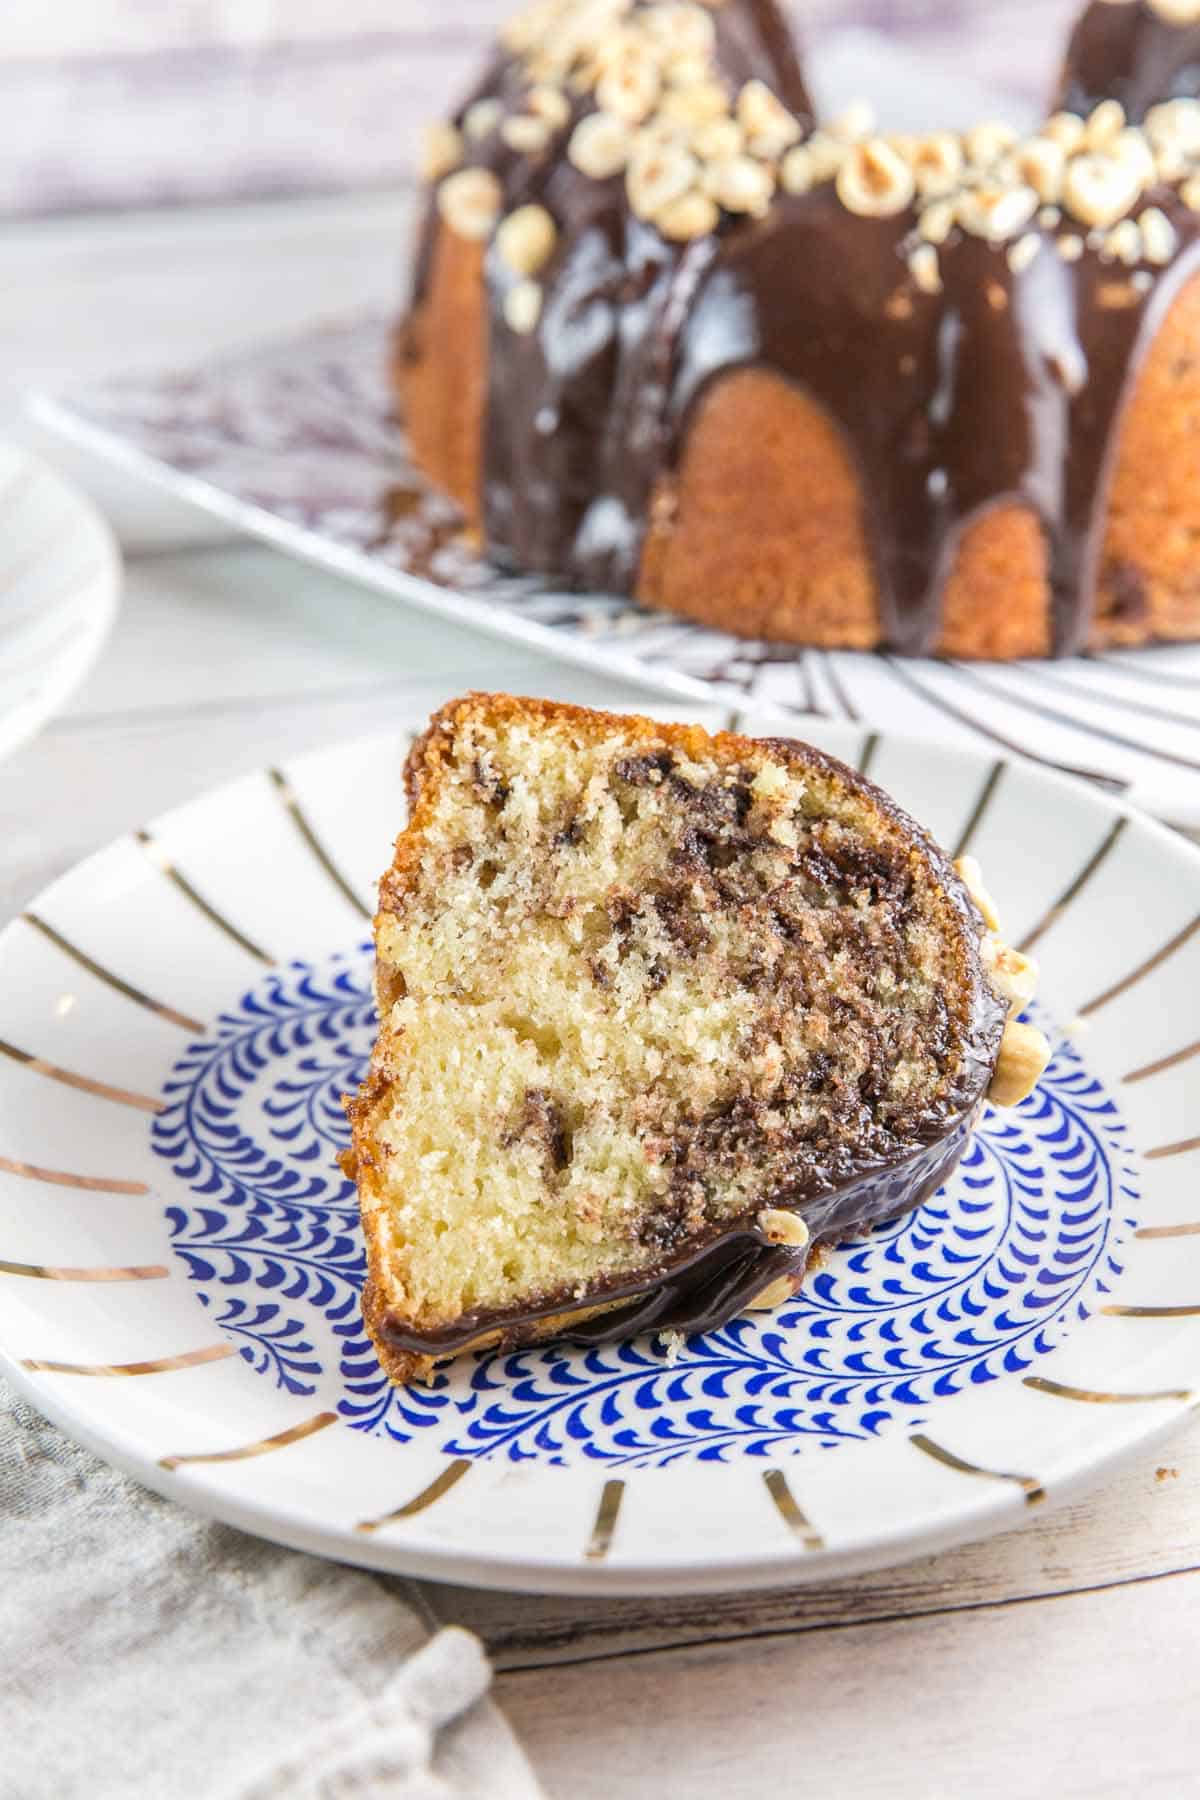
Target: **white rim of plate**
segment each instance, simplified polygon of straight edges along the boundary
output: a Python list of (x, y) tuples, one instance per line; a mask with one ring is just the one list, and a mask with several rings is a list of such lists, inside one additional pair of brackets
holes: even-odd
[(122, 560), (115, 536), (98, 510), (83, 493), (35, 454), (0, 442), (0, 520), (5, 542), (5, 566), (0, 569), (0, 755), (8, 754), (31, 737), (63, 706), (96, 661), (115, 619), (122, 581)]
[[(106, 1284), (31, 1281), (0, 1273), (1, 1366), (20, 1392), (83, 1444), (152, 1488), (199, 1511), (283, 1543), (380, 1569), (509, 1588), (606, 1594), (768, 1587), (878, 1567), (1013, 1527), (1044, 1501), (1062, 1503), (1168, 1434), (1195, 1409), (1200, 1388), (1200, 1233), (1186, 1170), (1200, 1142), (1187, 1136), (1186, 1049), (1153, 1041), (1154, 1024), (1177, 989), (1177, 955), (1200, 929), (1200, 854), (1164, 828), (1066, 779), (966, 752), (955, 757), (920, 741), (829, 727), (815, 737), (907, 799), (926, 782), (942, 836), (979, 849), (1022, 940), (1044, 946), (1049, 995), (1057, 1015), (1090, 1021), (1087, 1057), (1121, 1093), (1122, 1111), (1143, 1151), (1143, 1231), (1129, 1244), (1120, 1304), (1104, 1308), (1038, 1364), (1046, 1379), (1000, 1381), (937, 1412), (932, 1447), (898, 1432), (808, 1459), (621, 1469), (454, 1459), (415, 1440), (401, 1446), (349, 1430), (295, 1396), (279, 1396), (222, 1343), (186, 1281), (136, 1283), (113, 1318), (95, 1304)], [(100, 934), (91, 947), (94, 998), (113, 1008), (103, 1037), (113, 1057), (88, 1075), (151, 1092), (144, 1071), (170, 1038), (145, 993), (162, 991), (154, 970), (184, 964), (168, 928), (165, 963), (136, 915), (138, 890), (153, 908), (196, 873), (198, 850), (214, 850), (216, 822), (232, 810), (256, 828), (245, 849), (283, 881), (303, 866), (317, 894), (303, 938), (277, 948), (280, 960), (331, 945), (328, 920), (342, 919), (339, 947), (363, 932), (360, 895), (380, 850), (363, 844), (362, 821), (386, 799), (392, 833), (404, 736), (400, 732), (299, 757), (282, 772), (242, 778), (160, 818), (143, 843), (120, 839), (55, 882), (29, 909), (72, 933), (85, 918), (133, 932), (153, 969), (118, 965), (115, 999)], [(152, 1166), (116, 1164), (103, 1146), (134, 1142), (137, 1108), (72, 1097), (73, 1119), (95, 1121), (86, 1151), (33, 1150), (64, 1089), (14, 1066), (11, 1044), (0, 1068), (0, 1112), (6, 1135), (8, 1180), (16, 1160), (78, 1167), (83, 1154), (133, 1174)], [(135, 1340), (154, 1366), (149, 1382), (81, 1380), (79, 1363), (46, 1368), (55, 1347), (46, 1334), (98, 1331), (92, 1374), (126, 1363), (110, 1345)], [(43, 1018), (68, 964), (33, 966), (28, 924), (17, 919), (0, 934), (0, 962), (31, 965), (11, 1031)], [(267, 943), (280, 922), (233, 851), (203, 869), (209, 895), (239, 894), (239, 925)], [(167, 1244), (160, 1201), (151, 1193), (120, 1204), (143, 1264)], [(1018, 817), (1034, 842), (1014, 887), (986, 853), (989, 837), (1004, 842)], [(38, 1076), (71, 1067), (69, 1014), (60, 1066), (37, 1044), (16, 1043)], [(348, 774), (392, 770), (370, 803), (345, 788)], [(99, 1245), (111, 1227), (104, 1208), (75, 1209)], [(170, 1285), (150, 1339), (137, 1310)], [(1128, 942), (1109, 931), (1114, 905), (1128, 917)], [(1120, 873), (1142, 881), (1132, 913)], [(1169, 1095), (1145, 1076), (1170, 1070)], [(46, 1263), (79, 1259), (48, 1244)], [(105, 1260), (135, 1260), (124, 1241)], [(882, 1476), (888, 1504), (870, 1512)]]

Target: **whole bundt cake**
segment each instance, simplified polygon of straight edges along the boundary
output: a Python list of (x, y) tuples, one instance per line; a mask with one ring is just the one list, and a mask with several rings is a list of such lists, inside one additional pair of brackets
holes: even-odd
[(1058, 111), (1025, 139), (997, 123), (921, 137), (875, 136), (865, 115), (817, 124), (793, 45), (772, 0), (537, 0), (506, 27), (496, 57), (458, 115), (429, 132), (426, 170), (434, 187), (408, 314), (396, 338), (395, 381), (416, 458), (432, 481), (456, 499), (489, 555), (503, 565), (663, 606), (727, 631), (806, 644), (1008, 658), (1200, 636), (1200, 0), (1096, 0), (1079, 23), (1067, 55)]

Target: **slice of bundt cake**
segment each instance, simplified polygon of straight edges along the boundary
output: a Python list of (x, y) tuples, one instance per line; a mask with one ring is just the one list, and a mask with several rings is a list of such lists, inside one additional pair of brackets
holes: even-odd
[(368, 1076), (349, 1109), (369, 1268), (363, 1311), (384, 1368), (399, 1383), (425, 1376), (435, 1361), (468, 1346), (712, 1327), (751, 1305), (773, 1305), (796, 1291), (811, 1249), (917, 1205), (959, 1159), (990, 1083), (1014, 1100), (1034, 1082), (1048, 1054), (1039, 1033), (1005, 1021), (1006, 1005), (1029, 997), (1032, 966), (999, 944), (965, 883), (921, 830), (869, 782), (813, 748), (502, 696), (473, 695), (445, 707), (413, 749), (408, 770), (413, 811), (382, 884), (376, 926), (380, 1030)]

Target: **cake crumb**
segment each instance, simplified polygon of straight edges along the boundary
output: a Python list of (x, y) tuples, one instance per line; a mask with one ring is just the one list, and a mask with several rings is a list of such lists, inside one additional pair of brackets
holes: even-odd
[(667, 1366), (674, 1367), (678, 1361), (686, 1343), (686, 1335), (678, 1330), (667, 1330), (658, 1334), (662, 1345), (664, 1358)]
[(1177, 1467), (1163, 1466), (1159, 1466), (1156, 1470), (1156, 1480), (1161, 1483), (1170, 1480), (1174, 1480), (1179, 1478), (1180, 1471)]

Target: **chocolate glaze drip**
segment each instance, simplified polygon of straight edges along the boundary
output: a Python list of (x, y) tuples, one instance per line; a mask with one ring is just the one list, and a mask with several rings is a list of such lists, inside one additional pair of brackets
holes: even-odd
[[(544, 304), (537, 331), (521, 337), (503, 323), (503, 298), (514, 277), (493, 250), (485, 263), (491, 305), (483, 508), (488, 549), (501, 561), (593, 589), (633, 593), (652, 495), (685, 448), (691, 414), (712, 381), (738, 367), (765, 368), (817, 398), (836, 424), (860, 476), (866, 534), (875, 565), (883, 643), (902, 654), (929, 654), (939, 639), (943, 592), (962, 533), (988, 511), (1009, 502), (1029, 506), (1044, 528), (1054, 653), (1069, 654), (1086, 646), (1094, 608), (1107, 485), (1122, 408), (1145, 351), (1180, 288), (1196, 269), (1200, 222), (1167, 187), (1145, 195), (1173, 221), (1180, 248), (1168, 267), (1133, 274), (1089, 248), (1074, 264), (1057, 255), (1053, 230), (1032, 227), (1046, 242), (1031, 263), (1014, 272), (1004, 246), (959, 232), (939, 251), (943, 291), (926, 295), (910, 277), (905, 258), (917, 214), (875, 220), (848, 213), (827, 183), (800, 197), (778, 195), (764, 219), (725, 219), (718, 233), (678, 247), (631, 214), (621, 176), (598, 182), (575, 171), (558, 145), (541, 160), (515, 155), (494, 137), (477, 154), (502, 180), (506, 210), (531, 199), (545, 204), (559, 225), (559, 249), (543, 274)], [(1073, 39), (1064, 85), (1068, 97), (1127, 93), (1135, 111), (1163, 91), (1200, 93), (1200, 28), (1172, 28), (1142, 4), (1092, 6)], [(809, 123), (812, 114), (784, 25), (770, 0), (729, 0), (717, 13), (717, 64), (733, 86), (760, 76)], [(515, 104), (525, 85), (519, 64), (501, 59), (478, 89)], [(576, 102), (571, 125), (591, 103)]]
[(1178, 26), (1161, 17), (1146, 0), (1127, 0), (1120, 5), (1108, 0), (1095, 0), (1079, 20), (1070, 39), (1057, 104), (1063, 109), (1086, 115), (1099, 101), (1109, 97), (1119, 100), (1131, 122), (1141, 122), (1152, 105), (1168, 99), (1200, 95), (1200, 23)]
[[(673, 454), (668, 419), (678, 350), (699, 285), (719, 248), (712, 238), (682, 248), (669, 244), (628, 210), (622, 176), (600, 182), (584, 177), (557, 151), (545, 159), (518, 157), (496, 137), (483, 145), (481, 159), (501, 177), (507, 207), (533, 200), (546, 206), (560, 226), (560, 250), (544, 277), (545, 300), (538, 332), (524, 338), (503, 324), (503, 296), (514, 278), (496, 254), (488, 255), (487, 277), (491, 302), (488, 403), (484, 445), (484, 525), (490, 552), (518, 568), (565, 577), (585, 587), (630, 593), (636, 580), (645, 515), (656, 476)], [(735, 88), (756, 77), (766, 82), (810, 129), (814, 116), (790, 37), (773, 0), (740, 0), (715, 12), (717, 64)], [(518, 64), (501, 60), (479, 91), (514, 105), (526, 86)], [(563, 141), (590, 103), (575, 105)], [(427, 247), (418, 276), (418, 296), (423, 286)]]
[[(555, 1340), (593, 1345), (627, 1340), (642, 1332), (676, 1330), (690, 1333), (715, 1329), (743, 1311), (770, 1282), (789, 1275), (798, 1287), (811, 1252), (771, 1247), (753, 1224), (745, 1224), (690, 1252), (687, 1259), (634, 1282), (618, 1282), (588, 1292), (587, 1309), (613, 1301), (627, 1302), (573, 1324), (567, 1319), (554, 1327)], [(935, 1136), (896, 1166), (864, 1170), (795, 1207), (808, 1226), (813, 1245), (859, 1236), (890, 1218), (921, 1204), (938, 1189), (962, 1156), (978, 1111), (978, 1102), (951, 1120), (945, 1135)], [(399, 1352), (441, 1358), (461, 1351), (483, 1335), (499, 1331), (501, 1348), (513, 1348), (536, 1337), (542, 1321), (571, 1313), (571, 1297), (559, 1295), (532, 1308), (478, 1311), (437, 1332), (419, 1334), (385, 1317), (379, 1327), (381, 1334)]]

